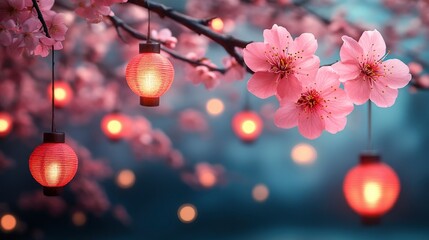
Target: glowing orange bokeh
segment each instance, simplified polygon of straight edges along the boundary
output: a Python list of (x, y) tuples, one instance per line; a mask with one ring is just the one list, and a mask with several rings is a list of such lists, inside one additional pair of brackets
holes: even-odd
[(184, 204), (178, 208), (178, 216), (180, 221), (184, 223), (190, 223), (194, 221), (196, 219), (197, 215), (197, 210), (195, 206), (191, 204)]
[(269, 189), (263, 184), (259, 184), (255, 186), (252, 191), (252, 196), (254, 200), (258, 202), (262, 202), (266, 201), (269, 195)]
[(135, 175), (133, 171), (126, 169), (121, 171), (120, 171), (116, 179), (117, 185), (122, 188), (129, 188), (133, 186), (135, 182)]
[(86, 215), (82, 212), (81, 211), (77, 211), (72, 214), (72, 221), (74, 225), (78, 226), (82, 226), (86, 223), (87, 219)]
[(250, 111), (241, 111), (234, 116), (232, 123), (232, 128), (235, 134), (243, 141), (247, 142), (251, 142), (255, 140), (259, 137), (262, 132), (263, 128), (263, 122), (262, 120), (256, 112)]
[[(62, 108), (68, 105), (71, 101), (73, 97), (73, 91), (70, 86), (67, 82), (60, 81), (56, 81), (55, 83), (54, 92), (55, 96), (54, 103), (55, 107), (60, 108)], [(47, 89), (50, 100), (52, 97), (52, 85), (50, 84)]]
[(206, 109), (209, 115), (216, 116), (221, 114), (224, 110), (224, 106), (223, 102), (219, 99), (215, 98), (213, 98), (208, 101), (207, 101), (206, 105)]
[(109, 139), (114, 140), (118, 140), (128, 136), (129, 132), (130, 121), (128, 117), (122, 114), (118, 113), (112, 113), (107, 115), (102, 119), (101, 124), (101, 128), (103, 132)]
[(6, 214), (2, 216), (0, 220), (0, 225), (2, 229), (6, 232), (9, 232), (14, 230), (17, 224), (17, 222), (16, 217), (11, 214)]
[(222, 31), (224, 27), (224, 23), (222, 19), (220, 18), (214, 18), (214, 19), (210, 21), (210, 27), (215, 31), (220, 32)]
[(392, 208), (398, 198), (400, 190), (400, 182), (394, 170), (384, 163), (378, 162), (373, 163), (362, 163), (352, 169), (347, 174), (343, 186), (343, 190), (347, 201), (351, 208), (363, 217), (376, 218), (382, 216)]
[(205, 170), (198, 173), (198, 179), (200, 183), (203, 187), (209, 188), (213, 187), (216, 183), (217, 182), (217, 178), (214, 172), (209, 170)]
[(11, 132), (12, 128), (12, 117), (9, 113), (5, 112), (0, 112), (0, 137), (2, 137), (6, 136)]
[(291, 152), (291, 157), (294, 162), (300, 165), (310, 165), (314, 163), (317, 157), (317, 152), (315, 148), (311, 145), (306, 143), (301, 143), (294, 146)]

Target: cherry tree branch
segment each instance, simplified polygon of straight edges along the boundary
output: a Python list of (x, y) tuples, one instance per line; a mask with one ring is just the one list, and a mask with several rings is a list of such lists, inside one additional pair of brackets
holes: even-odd
[[(121, 32), (120, 33), (120, 29), (122, 29), (128, 33), (133, 37), (137, 39), (143, 40), (147, 40), (147, 36), (138, 31), (123, 21), (123, 20), (116, 16), (109, 16), (109, 18), (116, 29), (117, 32), (120, 38), (124, 41), (124, 39)], [(219, 68), (211, 66), (202, 62), (203, 59), (197, 60), (195, 60), (187, 58), (176, 51), (175, 51), (164, 46), (161, 46), (162, 51), (166, 52), (167, 53), (174, 58), (188, 63), (194, 66), (203, 66), (207, 67), (210, 71), (216, 71), (221, 73), (224, 74), (229, 69), (223, 68)], [(153, 41), (157, 42), (161, 44), (165, 44), (162, 42), (157, 40), (151, 39), (151, 41)]]

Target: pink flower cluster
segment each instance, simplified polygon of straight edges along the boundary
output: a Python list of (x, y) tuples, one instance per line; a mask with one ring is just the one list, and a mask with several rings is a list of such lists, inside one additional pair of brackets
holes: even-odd
[(88, 22), (93, 23), (98, 23), (102, 21), (104, 17), (104, 16), (113, 15), (113, 13), (110, 8), (110, 6), (116, 3), (123, 3), (129, 1), (127, 0), (73, 0), (73, 1), (77, 6), (75, 10), (76, 14), (86, 19)]
[[(248, 90), (259, 98), (266, 98), (275, 95), (280, 103), (280, 108), (275, 112), (274, 121), (277, 126), (283, 128), (291, 128), (298, 126), (299, 131), (305, 138), (314, 139), (320, 136), (324, 130), (334, 134), (344, 129), (347, 121), (346, 116), (353, 111), (353, 103), (360, 105), (370, 100), (380, 107), (388, 107), (393, 105), (398, 94), (398, 88), (404, 87), (411, 79), (408, 66), (396, 58), (384, 61), (386, 54), (386, 45), (381, 35), (377, 30), (364, 32), (358, 42), (347, 36), (343, 36), (343, 43), (340, 53), (341, 60), (330, 67), (320, 67), (319, 59), (315, 54), (317, 47), (317, 42), (312, 34), (305, 33), (294, 39), (284, 27), (275, 25), (271, 28), (264, 31), (264, 42), (257, 42), (249, 44), (244, 50), (244, 59), (248, 67), (255, 72), (248, 84)], [(340, 87), (340, 83), (344, 83), (344, 90)]]
[(65, 39), (65, 34), (67, 30), (67, 26), (65, 24), (64, 16), (51, 10), (55, 0), (39, 0), (38, 2), (41, 11), (46, 21), (51, 38), (46, 37), (46, 35), (43, 31), (41, 22), (37, 17), (36, 11), (33, 7), (31, 0), (4, 0), (0, 2), (0, 45), (7, 47), (7, 51), (11, 54), (16, 55), (21, 55), (24, 51), (30, 54), (39, 55), (44, 57), (48, 55), (52, 46), (57, 50), (63, 48), (62, 43)]

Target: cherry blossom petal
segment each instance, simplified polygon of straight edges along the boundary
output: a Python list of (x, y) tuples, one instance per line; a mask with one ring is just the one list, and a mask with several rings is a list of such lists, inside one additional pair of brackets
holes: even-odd
[(274, 24), (271, 29), (265, 29), (263, 33), (265, 43), (268, 43), (275, 47), (277, 47), (281, 50), (285, 49), (291, 45), (292, 43), (292, 38), (289, 32), (283, 27), (276, 24)]
[(324, 110), (323, 108), (324, 113), (326, 116), (335, 117), (344, 117), (351, 113), (353, 111), (354, 107), (353, 103), (350, 100), (347, 96), (347, 95), (342, 89), (336, 88), (335, 90), (330, 92), (329, 95), (326, 96), (322, 94), (322, 96), (326, 102)]
[(290, 53), (298, 53), (299, 51), (299, 56), (310, 56), (314, 55), (317, 49), (318, 45), (317, 41), (312, 33), (304, 33), (295, 39), (289, 50)]
[(306, 58), (302, 59), (304, 60), (296, 61), (295, 66), (295, 75), (299, 81), (300, 80), (303, 84), (303, 85), (307, 85), (313, 82), (320, 65), (320, 58), (314, 55), (312, 57), (308, 58)]
[(325, 124), (322, 118), (315, 112), (310, 112), (306, 113), (302, 112), (301, 113), (298, 118), (298, 129), (301, 134), (305, 137), (310, 139), (314, 139), (320, 136), (325, 127)]
[(276, 93), (277, 85), (277, 79), (278, 75), (273, 73), (267, 72), (256, 72), (249, 80), (247, 86), (248, 90), (253, 94), (258, 97), (264, 99), (274, 95)]
[(368, 55), (370, 59), (374, 60), (378, 60), (382, 58), (385, 55), (386, 51), (386, 45), (384, 40), (381, 34), (376, 30), (372, 31), (365, 31), (360, 38), (358, 43), (362, 48), (364, 55)]
[(339, 80), (340, 82), (344, 82), (350, 80), (352, 80), (356, 78), (360, 75), (361, 71), (359, 65), (350, 63), (337, 62), (332, 66), (334, 69), (339, 75)]
[(384, 79), (384, 82), (391, 88), (395, 89), (402, 88), (408, 84), (411, 79), (411, 74), (409, 73), (410, 71), (408, 66), (401, 61), (397, 59), (390, 59), (383, 62), (384, 70), (385, 68), (384, 75), (379, 78)]
[(360, 58), (363, 56), (363, 52), (362, 48), (356, 40), (347, 36), (343, 36), (342, 39), (343, 40), (343, 44), (340, 50), (340, 55), (342, 63), (343, 62), (347, 62), (359, 64), (359, 62), (358, 58)]
[(277, 86), (277, 93), (281, 100), (282, 99), (287, 99), (287, 100), (295, 102), (300, 98), (301, 94), (302, 88), (301, 84), (295, 76), (291, 75), (291, 76), (280, 79)]
[(325, 124), (325, 130), (333, 134), (335, 134), (340, 131), (342, 131), (345, 127), (347, 122), (347, 118), (345, 117), (341, 117), (337, 118), (328, 116), (324, 118)]
[(251, 43), (247, 45), (243, 52), (243, 54), (244, 60), (246, 64), (251, 70), (255, 72), (262, 71), (266, 71), (270, 69), (271, 65), (267, 62), (265, 57), (265, 53), (267, 46), (265, 43), (257, 42), (255, 43)]
[(373, 84), (373, 88), (370, 94), (370, 98), (372, 102), (373, 102), (379, 107), (389, 107), (393, 105), (398, 95), (398, 91), (397, 89), (393, 89), (386, 86), (384, 82), (380, 81), (374, 81)]
[(315, 82), (314, 82), (318, 91), (323, 92), (324, 92), (331, 89), (338, 88), (340, 84), (339, 79), (339, 75), (335, 72), (333, 68), (329, 66), (324, 66), (326, 67), (321, 67), (318, 71), (315, 78)]
[(371, 90), (369, 83), (369, 81), (358, 78), (353, 80), (347, 81), (344, 84), (344, 89), (352, 102), (358, 105), (360, 105), (364, 103), (369, 99)]
[(291, 102), (288, 101), (274, 113), (274, 122), (277, 127), (289, 129), (294, 127), (298, 125), (298, 117), (299, 109), (297, 109), (295, 103)]

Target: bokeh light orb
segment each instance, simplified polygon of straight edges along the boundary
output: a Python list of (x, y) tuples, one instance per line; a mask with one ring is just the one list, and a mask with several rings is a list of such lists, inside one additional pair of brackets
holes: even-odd
[(206, 106), (207, 113), (213, 116), (217, 116), (223, 113), (224, 109), (224, 104), (221, 99), (216, 98), (212, 98), (207, 101)]
[(211, 20), (209, 24), (210, 24), (210, 26), (214, 31), (221, 32), (224, 28), (224, 23), (222, 19), (220, 18), (215, 18)]
[(115, 113), (108, 114), (104, 116), (101, 122), (101, 128), (103, 132), (110, 140), (115, 141), (122, 139), (126, 137), (127, 137), (130, 132), (130, 122), (129, 118), (125, 115), (118, 112), (113, 112)]
[(267, 200), (269, 196), (269, 190), (267, 186), (263, 184), (256, 184), (252, 190), (252, 196), (255, 201), (259, 202), (263, 202)]
[(181, 222), (186, 223), (190, 223), (194, 221), (196, 219), (197, 215), (197, 210), (195, 206), (191, 204), (184, 204), (180, 206), (178, 210), (178, 217)]
[(75, 211), (72, 215), (72, 221), (74, 225), (79, 227), (85, 225), (85, 224), (87, 220), (87, 218), (84, 212), (80, 211)]
[(12, 117), (9, 113), (5, 112), (0, 112), (0, 137), (4, 137), (6, 136), (10, 133), (12, 129), (13, 121)]
[(257, 113), (253, 111), (242, 111), (234, 115), (232, 122), (232, 128), (236, 136), (244, 142), (250, 143), (254, 141), (259, 137), (262, 132), (263, 128), (263, 121)]
[(120, 171), (116, 178), (116, 182), (119, 187), (122, 188), (127, 189), (125, 188), (130, 188), (134, 185), (135, 181), (135, 176), (134, 172), (128, 169), (125, 169)]
[[(63, 108), (69, 104), (72, 100), (74, 95), (73, 92), (72, 88), (70, 87), (69, 83), (62, 81), (56, 81), (54, 87), (54, 92), (55, 96), (54, 103), (55, 107), (59, 108)], [(52, 89), (52, 84), (50, 84), (47, 89), (48, 93), (50, 99), (52, 99), (52, 92), (51, 87)]]
[(206, 188), (210, 188), (214, 186), (216, 184), (217, 180), (217, 178), (214, 172), (210, 171), (200, 171), (202, 172), (198, 173), (198, 179), (201, 185), (202, 186)]
[[(361, 160), (360, 164), (351, 169), (346, 176), (343, 185), (343, 189), (346, 200), (350, 207), (361, 216), (364, 223), (370, 221), (374, 220), (378, 221), (379, 218), (390, 210), (394, 205), (399, 195), (400, 189), (400, 181), (394, 170), (386, 164), (381, 162), (380, 161), (378, 156), (373, 157), (361, 156)], [(370, 159), (370, 161), (362, 161), (362, 159)]]
[(299, 143), (293, 147), (291, 153), (291, 157), (294, 162), (299, 165), (310, 165), (314, 163), (317, 158), (317, 152), (315, 148), (311, 145), (306, 143)]
[(17, 220), (15, 216), (11, 214), (5, 214), (1, 217), (0, 222), (1, 229), (5, 232), (9, 232), (12, 231), (16, 228), (17, 224)]

